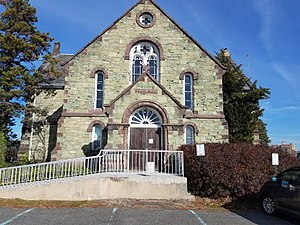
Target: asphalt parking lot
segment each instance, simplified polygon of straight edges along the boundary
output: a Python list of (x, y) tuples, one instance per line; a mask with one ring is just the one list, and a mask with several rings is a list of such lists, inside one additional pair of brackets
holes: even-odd
[(204, 211), (206, 210), (173, 210), (151, 209), (110, 208), (0, 208), (0, 225), (4, 225), (8, 224), (15, 225), (29, 225), (52, 224), (80, 225), (85, 224), (110, 225), (207, 225), (251, 225), (255, 224), (262, 225), (293, 225), (300, 224), (297, 219), (285, 216), (271, 217), (264, 214), (258, 211), (240, 212), (236, 213), (223, 210)]

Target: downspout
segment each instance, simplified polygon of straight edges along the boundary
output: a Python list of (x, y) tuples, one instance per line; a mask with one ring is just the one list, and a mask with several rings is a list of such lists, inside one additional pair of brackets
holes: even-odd
[[(31, 160), (32, 150), (32, 145), (33, 147), (32, 141), (33, 141), (34, 125), (35, 113), (33, 112), (32, 116), (31, 131), (30, 135), (29, 150), (28, 158), (29, 162)], [(35, 90), (34, 97), (33, 106), (35, 109), (36, 103), (36, 92)]]

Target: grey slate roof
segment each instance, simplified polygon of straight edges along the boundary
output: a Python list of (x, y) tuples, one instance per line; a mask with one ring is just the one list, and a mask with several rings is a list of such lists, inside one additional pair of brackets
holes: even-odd
[(43, 89), (63, 89), (65, 84), (65, 73), (66, 73), (63, 66), (61, 66), (71, 58), (74, 56), (71, 54), (60, 54), (57, 56), (55, 56), (58, 60), (59, 61), (57, 67), (58, 72), (62, 75), (58, 77), (49, 77), (44, 79), (38, 84), (38, 88)]

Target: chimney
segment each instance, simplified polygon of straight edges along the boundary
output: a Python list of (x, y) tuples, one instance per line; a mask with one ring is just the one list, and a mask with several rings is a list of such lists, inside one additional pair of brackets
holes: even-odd
[(224, 48), (223, 53), (225, 57), (230, 57), (230, 54), (228, 50), (226, 49), (228, 48)]
[(255, 145), (260, 144), (261, 143), (260, 136), (260, 131), (258, 130), (254, 130), (253, 135), (253, 139), (252, 144)]
[(59, 56), (60, 54), (60, 42), (55, 42), (54, 45), (52, 52), (52, 55), (55, 56)]

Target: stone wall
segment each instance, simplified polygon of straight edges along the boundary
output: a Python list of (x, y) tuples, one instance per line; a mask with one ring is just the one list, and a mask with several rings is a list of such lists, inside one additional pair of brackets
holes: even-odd
[[(92, 141), (92, 130), (88, 127), (96, 121), (100, 119), (97, 117), (75, 117), (71, 116), (69, 117), (65, 117), (60, 119), (59, 124), (59, 130), (58, 135), (59, 143), (56, 147), (52, 155), (55, 155), (58, 159), (75, 158), (85, 156), (84, 149), (89, 148)], [(106, 117), (100, 121), (105, 121), (104, 126), (108, 125), (107, 124)]]
[[(165, 138), (164, 148), (171, 149), (177, 149), (184, 141), (184, 126), (193, 125), (196, 131), (195, 142), (228, 142), (227, 124), (224, 118), (223, 111), (222, 76), (224, 71), (215, 59), (211, 56), (196, 42), (191, 38), (160, 9), (149, 1), (141, 1), (140, 3), (114, 24), (77, 53), (65, 66), (67, 73), (63, 95), (63, 111), (62, 116), (58, 122), (57, 143), (52, 155), (53, 160), (83, 156), (82, 147), (92, 141), (90, 125), (97, 121), (104, 127), (109, 127), (107, 148), (128, 148), (128, 121), (124, 122), (124, 118), (131, 107), (146, 105), (156, 108), (167, 119), (163, 122)], [(130, 67), (129, 53), (132, 46), (139, 41), (149, 41), (157, 45), (160, 52), (160, 79), (159, 84), (146, 78), (147, 82), (141, 80), (133, 87), (130, 82)], [(194, 110), (189, 112), (184, 109), (184, 89), (183, 76), (185, 72), (193, 73)], [(105, 74), (104, 87), (104, 109), (94, 109), (95, 99), (95, 73), (100, 70)], [(137, 17), (144, 11), (151, 12), (154, 16), (154, 24), (146, 28), (137, 24)], [(149, 89), (156, 90), (147, 93)]]
[(35, 105), (37, 109), (47, 111), (47, 117), (40, 113), (34, 113), (31, 119), (35, 122), (33, 132), (31, 127), (26, 128), (28, 129), (23, 129), (21, 140), (21, 147), (20, 156), (28, 151), (28, 156), (31, 161), (35, 161), (37, 162), (44, 161), (48, 158), (49, 161), (50, 154), (56, 145), (57, 133), (57, 122), (60, 117), (60, 115), (63, 106), (64, 92), (63, 90), (55, 90), (51, 90), (43, 91), (36, 95)]
[[(220, 104), (222, 101), (222, 81), (216, 68), (216, 63), (180, 30), (163, 14), (152, 4), (146, 5), (140, 4), (119, 21), (115, 25), (105, 32), (76, 56), (69, 64), (69, 75), (66, 80), (67, 82), (66, 88), (67, 92), (65, 108), (68, 112), (85, 112), (89, 109), (94, 109), (94, 89), (95, 79), (91, 77), (97, 68), (106, 70), (108, 78), (105, 81), (105, 103), (107, 104), (120, 94), (130, 83), (130, 60), (125, 58), (127, 48), (133, 40), (156, 40), (162, 47), (164, 57), (161, 61), (161, 84), (175, 97), (184, 104), (183, 91), (183, 81), (179, 78), (182, 71), (192, 69), (198, 75), (198, 79), (194, 81), (195, 96), (197, 100), (194, 110), (202, 114), (219, 114), (223, 110)], [(136, 20), (136, 14), (145, 7), (155, 13), (156, 17), (156, 23), (150, 28), (146, 29), (137, 25)]]

